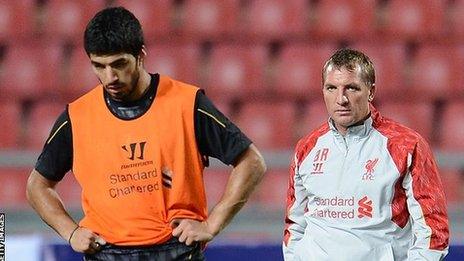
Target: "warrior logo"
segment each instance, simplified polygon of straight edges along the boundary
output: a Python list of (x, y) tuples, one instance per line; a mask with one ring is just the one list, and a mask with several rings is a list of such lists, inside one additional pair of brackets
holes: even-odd
[(135, 155), (137, 144), (139, 145), (140, 151), (139, 156), (137, 156), (137, 158), (143, 160), (144, 158), (144, 149), (146, 142), (141, 142), (137, 143), (133, 143), (129, 144), (129, 148), (130, 150), (129, 152), (125, 144), (121, 148), (126, 151), (130, 153), (130, 156), (128, 157), (130, 160), (134, 160), (135, 159)]
[(373, 209), (372, 204), (372, 200), (371, 200), (366, 196), (365, 196), (357, 202), (359, 206), (358, 209), (358, 218), (360, 218), (367, 217), (372, 218), (372, 211)]
[(375, 167), (378, 162), (378, 158), (373, 159), (375, 160), (368, 160), (366, 163), (365, 168), (366, 170), (364, 174), (363, 175), (362, 180), (374, 180), (375, 177), (374, 176)]

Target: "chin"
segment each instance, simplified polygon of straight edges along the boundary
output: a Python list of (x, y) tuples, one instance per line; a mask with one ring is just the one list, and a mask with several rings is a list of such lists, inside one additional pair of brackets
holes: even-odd
[(333, 120), (341, 125), (348, 125), (348, 127), (351, 123), (355, 122), (354, 119), (353, 119), (349, 116), (335, 116), (337, 117), (332, 117)]

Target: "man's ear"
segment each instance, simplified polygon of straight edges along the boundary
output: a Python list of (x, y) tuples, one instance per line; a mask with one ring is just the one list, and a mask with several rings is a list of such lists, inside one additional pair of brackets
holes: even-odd
[(375, 83), (371, 86), (370, 90), (369, 99), (368, 97), (369, 102), (372, 102), (374, 98), (376, 92), (376, 88)]
[(143, 45), (141, 50), (138, 56), (138, 62), (141, 67), (143, 64), (143, 62), (146, 56), (147, 56), (147, 52), (145, 46), (146, 45)]

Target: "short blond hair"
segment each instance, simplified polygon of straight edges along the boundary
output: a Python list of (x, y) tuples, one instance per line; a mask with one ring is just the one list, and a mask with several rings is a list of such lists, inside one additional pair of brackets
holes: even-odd
[(361, 76), (364, 82), (370, 87), (375, 84), (375, 70), (372, 62), (368, 56), (361, 52), (353, 49), (344, 48), (337, 51), (327, 60), (323, 68), (322, 73), (322, 82), (324, 82), (327, 71), (330, 66), (334, 67), (337, 69), (345, 68), (349, 71), (355, 71), (358, 65), (361, 70)]

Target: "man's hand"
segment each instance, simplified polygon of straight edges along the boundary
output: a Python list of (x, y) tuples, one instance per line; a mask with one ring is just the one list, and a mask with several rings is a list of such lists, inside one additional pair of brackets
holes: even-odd
[(204, 243), (208, 242), (212, 240), (214, 236), (214, 234), (208, 226), (208, 224), (206, 221), (202, 222), (196, 220), (188, 219), (182, 219), (178, 220), (173, 220), (170, 225), (174, 228), (172, 234), (174, 237), (178, 237), (179, 242), (184, 242), (188, 246), (195, 242), (199, 242)]
[(71, 246), (74, 251), (88, 254), (92, 254), (100, 250), (102, 245), (106, 244), (105, 240), (94, 233), (90, 230), (82, 227), (78, 227), (75, 232), (71, 236), (69, 241)]

